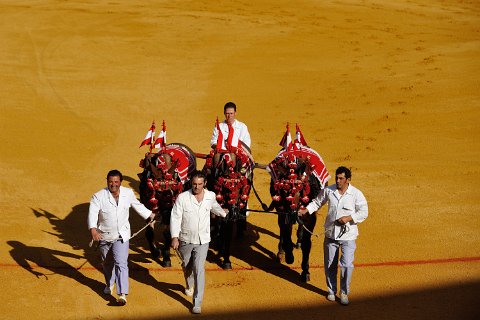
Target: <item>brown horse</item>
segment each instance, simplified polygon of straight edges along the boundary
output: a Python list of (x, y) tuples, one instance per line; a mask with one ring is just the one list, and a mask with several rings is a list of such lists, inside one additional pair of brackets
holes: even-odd
[(321, 158), (314, 150), (303, 145), (300, 149), (281, 150), (272, 162), (268, 165), (267, 170), (271, 176), (270, 192), (273, 200), (269, 208), (275, 208), (278, 215), (278, 223), (280, 230), (280, 238), (277, 256), (280, 262), (284, 260), (288, 264), (292, 264), (294, 260), (293, 250), (294, 246), (292, 239), (292, 228), (294, 224), (298, 223), (297, 239), (297, 246), (301, 247), (302, 253), (302, 267), (301, 280), (306, 282), (310, 280), (309, 267), (309, 256), (311, 249), (311, 236), (316, 223), (316, 213), (306, 215), (301, 220), (297, 215), (298, 209), (302, 208), (318, 195), (321, 189), (324, 188), (329, 176)]
[(245, 144), (241, 143), (238, 148), (233, 149), (229, 151), (217, 150), (212, 150), (207, 157), (203, 171), (207, 177), (207, 187), (216, 193), (216, 199), (221, 206), (229, 211), (225, 219), (216, 218), (211, 222), (214, 229), (212, 236), (223, 258), (222, 269), (231, 269), (230, 254), (230, 247), (234, 229), (232, 225), (237, 224), (237, 236), (241, 236), (246, 226), (246, 221), (247, 205), (253, 180), (253, 171), (255, 164), (250, 150)]
[(157, 218), (160, 222), (160, 227), (163, 231), (164, 243), (160, 250), (155, 243), (155, 235), (153, 225), (146, 228), (146, 236), (153, 259), (158, 259), (161, 251), (163, 260), (162, 265), (169, 268), (171, 264), (169, 250), (171, 242), (170, 228), (169, 230), (171, 210), (178, 195), (184, 190), (189, 188), (191, 175), (196, 169), (196, 158), (192, 150), (183, 144), (173, 143), (168, 145), (156, 153), (147, 153), (140, 163), (140, 167), (144, 169), (142, 173), (138, 174), (140, 181), (140, 200), (147, 208), (158, 212)]

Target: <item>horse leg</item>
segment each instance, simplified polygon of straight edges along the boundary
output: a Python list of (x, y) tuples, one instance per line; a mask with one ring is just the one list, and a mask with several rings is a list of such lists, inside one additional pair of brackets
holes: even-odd
[[(302, 260), (301, 266), (302, 266), (301, 280), (304, 282), (310, 281), (309, 264), (309, 257), (311, 249), (312, 244), (311, 237), (312, 236), (308, 231), (304, 230), (303, 235), (301, 240)], [(316, 216), (317, 215), (313, 214), (308, 216), (306, 221), (304, 223), (305, 227), (309, 230), (313, 232), (316, 222)], [(299, 227), (303, 229), (300, 225)]]
[(166, 267), (171, 267), (170, 251), (171, 241), (171, 237), (169, 225), (165, 225), (165, 230), (163, 231), (164, 241), (164, 245), (162, 250), (163, 266)]
[(152, 259), (156, 260), (160, 256), (160, 252), (154, 242), (154, 229), (150, 224), (146, 229), (145, 234), (149, 247), (151, 253)]
[(232, 237), (233, 230), (233, 226), (234, 222), (233, 221), (225, 220), (227, 221), (222, 221), (221, 234), (221, 236), (223, 244), (223, 259), (222, 268), (225, 270), (232, 269), (231, 263), (229, 257), (230, 259), (230, 249)]
[(291, 239), (292, 231), (292, 224), (288, 223), (286, 214), (278, 214), (278, 222), (280, 229), (280, 243), (281, 247), (277, 256), (278, 258), (282, 251), (285, 255), (285, 262), (288, 264), (292, 264), (294, 261), (293, 249), (294, 245)]
[(302, 227), (299, 225), (296, 233), (297, 239), (296, 245), (295, 245), (297, 249), (301, 248), (301, 245), (304, 231), (303, 227)]
[(237, 239), (242, 239), (246, 230), (247, 223), (246, 219), (246, 215), (242, 215), (237, 219), (236, 224), (236, 235)]

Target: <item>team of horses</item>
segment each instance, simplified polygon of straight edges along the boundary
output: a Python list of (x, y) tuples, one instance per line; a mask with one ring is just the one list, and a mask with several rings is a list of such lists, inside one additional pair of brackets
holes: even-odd
[[(153, 224), (146, 229), (146, 237), (153, 260), (162, 257), (161, 264), (166, 267), (171, 266), (170, 251), (171, 237), (169, 231), (170, 213), (176, 198), (181, 192), (189, 189), (191, 184), (190, 177), (196, 169), (196, 157), (206, 159), (202, 171), (206, 177), (207, 188), (216, 193), (217, 202), (224, 208), (228, 209), (227, 218), (212, 217), (212, 242), (222, 259), (221, 263), (222, 269), (231, 269), (230, 250), (234, 232), (237, 224), (237, 235), (241, 235), (246, 223), (248, 203), (253, 185), (254, 168), (266, 168), (271, 177), (270, 185), (271, 203), (268, 207), (259, 199), (265, 211), (277, 214), (280, 233), (277, 260), (291, 265), (294, 261), (293, 251), (295, 246), (302, 249), (302, 268), (301, 279), (309, 282), (309, 257), (311, 246), (311, 237), (316, 221), (316, 214), (311, 214), (301, 219), (297, 217), (297, 211), (311, 201), (324, 188), (329, 176), (318, 153), (306, 145), (283, 147), (274, 159), (267, 165), (255, 164), (250, 148), (241, 142), (238, 147), (225, 150), (214, 149), (208, 154), (196, 154), (186, 145), (174, 143), (165, 145), (156, 153), (150, 152), (139, 162), (144, 171), (138, 175), (140, 179), (140, 200), (150, 209), (159, 212), (157, 228), (162, 232), (155, 233)], [(292, 240), (292, 232), (294, 224), (298, 224), (297, 239), (296, 245)], [(155, 234), (163, 236), (163, 241), (155, 241)]]

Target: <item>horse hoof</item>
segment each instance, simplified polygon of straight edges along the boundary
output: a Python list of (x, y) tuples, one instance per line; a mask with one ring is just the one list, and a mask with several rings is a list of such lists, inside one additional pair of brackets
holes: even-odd
[(222, 267), (222, 269), (227, 270), (231, 270), (232, 268), (232, 266), (230, 262), (223, 262)]
[(309, 282), (310, 280), (310, 273), (306, 272), (302, 272), (301, 274), (301, 278), (300, 276), (302, 282)]
[(294, 258), (293, 251), (289, 251), (287, 252), (286, 253), (285, 258), (285, 262), (288, 264), (293, 264), (294, 260)]
[(160, 256), (160, 250), (156, 249), (152, 249), (151, 251), (151, 255), (153, 260), (157, 260)]

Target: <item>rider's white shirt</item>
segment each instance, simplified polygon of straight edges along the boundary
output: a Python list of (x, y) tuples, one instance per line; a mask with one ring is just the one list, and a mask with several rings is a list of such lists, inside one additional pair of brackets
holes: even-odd
[[(251, 149), (251, 140), (248, 128), (244, 123), (237, 120), (236, 119), (232, 125), (234, 131), (234, 135), (236, 135), (241, 142), (245, 143)], [(227, 123), (224, 121), (218, 124), (222, 132), (224, 139), (227, 139), (229, 130)], [(210, 143), (211, 147), (212, 146), (217, 144), (218, 134), (218, 130), (215, 125), (212, 135)]]

